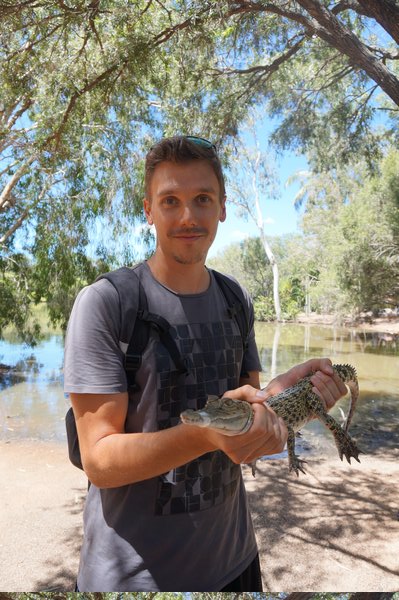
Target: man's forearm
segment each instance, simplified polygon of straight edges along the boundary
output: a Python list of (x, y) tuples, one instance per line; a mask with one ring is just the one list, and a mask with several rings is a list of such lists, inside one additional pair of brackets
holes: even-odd
[(205, 453), (216, 449), (213, 443), (208, 440), (203, 430), (182, 424), (159, 432), (143, 433), (118, 433), (106, 436), (100, 439), (87, 455), (83, 454), (83, 466), (90, 481), (98, 487), (104, 488), (118, 487), (134, 483), (154, 477), (169, 471), (190, 461)]

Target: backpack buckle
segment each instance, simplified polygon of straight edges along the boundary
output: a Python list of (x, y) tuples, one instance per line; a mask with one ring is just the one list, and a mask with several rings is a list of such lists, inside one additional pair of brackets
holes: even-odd
[(139, 368), (141, 364), (142, 359), (142, 355), (138, 354), (127, 354), (126, 353), (124, 362), (125, 370), (129, 372), (133, 371), (136, 372)]
[(227, 307), (227, 312), (230, 319), (235, 319), (238, 314), (242, 308), (243, 307), (239, 304), (234, 304), (232, 305)]

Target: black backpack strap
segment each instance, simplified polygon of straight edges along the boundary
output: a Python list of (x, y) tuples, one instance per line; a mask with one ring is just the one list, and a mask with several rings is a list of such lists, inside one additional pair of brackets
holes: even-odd
[(129, 344), (131, 339), (138, 312), (142, 307), (146, 308), (146, 297), (135, 268), (121, 267), (119, 269), (103, 274), (96, 278), (96, 282), (102, 279), (107, 279), (114, 287), (118, 293), (120, 313), (120, 332), (119, 336), (122, 343)]
[(244, 352), (247, 349), (249, 334), (253, 324), (251, 319), (247, 301), (240, 285), (230, 278), (219, 272), (212, 270), (220, 289), (224, 296), (228, 306), (228, 314), (231, 319), (235, 319), (239, 328), (242, 340)]
[(145, 292), (137, 274), (134, 268), (122, 267), (114, 271), (99, 276), (96, 280), (107, 279), (114, 287), (118, 293), (120, 314), (120, 329), (119, 340), (124, 346), (124, 367), (127, 378), (128, 391), (136, 391), (138, 388), (136, 382), (136, 374), (141, 365), (142, 359), (142, 355), (148, 342), (149, 336), (149, 329), (147, 324), (141, 322), (140, 315), (147, 310), (147, 300)]
[[(239, 328), (243, 347), (244, 354), (248, 346), (249, 334), (253, 325), (253, 319), (250, 314), (248, 304), (240, 285), (230, 278), (219, 272), (212, 270), (216, 280), (228, 306), (227, 312), (230, 318), (235, 320)], [(240, 376), (246, 378), (250, 375), (242, 368)]]
[(188, 374), (189, 371), (186, 362), (182, 356), (171, 333), (171, 327), (168, 321), (162, 317), (154, 313), (149, 312), (146, 310), (142, 310), (138, 317), (143, 321), (149, 323), (158, 332), (160, 341), (164, 345), (172, 359), (177, 370), (182, 374)]
[(161, 316), (149, 312), (146, 294), (139, 277), (134, 268), (123, 267), (112, 272), (102, 275), (98, 279), (105, 278), (111, 282), (118, 292), (121, 318), (121, 325), (120, 342), (129, 344), (125, 353), (124, 366), (126, 372), (129, 391), (138, 391), (138, 386), (136, 380), (136, 374), (141, 365), (143, 354), (149, 340), (150, 326), (158, 331), (161, 343), (166, 347), (178, 371), (187, 374), (188, 370), (183, 358), (171, 334), (169, 322)]

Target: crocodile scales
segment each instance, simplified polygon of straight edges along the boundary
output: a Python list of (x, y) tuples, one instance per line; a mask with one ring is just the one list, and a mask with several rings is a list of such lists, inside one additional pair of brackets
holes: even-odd
[[(300, 380), (294, 385), (268, 399), (265, 403), (273, 409), (284, 421), (288, 430), (287, 446), (289, 463), (289, 470), (299, 475), (299, 471), (305, 473), (304, 466), (305, 461), (300, 459), (295, 453), (295, 433), (313, 418), (317, 418), (332, 432), (341, 461), (345, 457), (350, 464), (351, 457), (360, 462), (358, 457), (361, 452), (348, 432), (359, 393), (359, 389), (356, 371), (351, 365), (335, 364), (333, 369), (350, 390), (351, 396), (349, 412), (343, 427), (326, 411), (318, 395), (312, 391), (313, 386), (310, 375)], [(205, 407), (199, 410), (187, 410), (181, 413), (181, 422), (201, 427), (210, 427), (226, 435), (239, 435), (245, 433), (251, 426), (254, 418), (251, 404), (245, 401), (209, 396)]]

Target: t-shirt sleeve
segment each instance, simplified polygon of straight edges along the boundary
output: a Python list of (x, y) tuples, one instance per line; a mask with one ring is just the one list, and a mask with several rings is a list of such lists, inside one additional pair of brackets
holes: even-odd
[(64, 388), (65, 392), (100, 394), (117, 393), (126, 391), (127, 387), (126, 376), (124, 369), (124, 355), (119, 345), (120, 314), (118, 293), (109, 281), (105, 279), (83, 289), (76, 298), (71, 314), (66, 335), (64, 362)]

